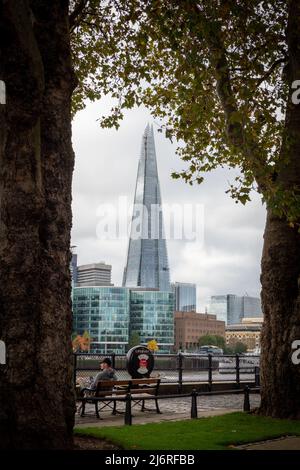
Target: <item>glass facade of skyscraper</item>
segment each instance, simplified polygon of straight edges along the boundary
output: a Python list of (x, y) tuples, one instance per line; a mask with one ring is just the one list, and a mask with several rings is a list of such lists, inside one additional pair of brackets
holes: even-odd
[(262, 312), (261, 299), (256, 297), (244, 296), (243, 299), (244, 317), (249, 318), (249, 317), (254, 318), (262, 318), (263, 316)]
[(179, 311), (186, 312), (196, 311), (196, 284), (175, 282), (172, 286), (172, 290), (175, 295), (175, 311)]
[(227, 321), (228, 325), (232, 324), (236, 324), (240, 323), (244, 315), (243, 308), (243, 297), (240, 297), (232, 294), (228, 294), (227, 297), (228, 312), (227, 317)]
[(208, 307), (208, 313), (211, 314), (215, 314), (218, 320), (224, 321), (226, 325), (228, 322), (228, 310), (227, 295), (218, 295), (216, 296), (212, 296)]
[(105, 354), (115, 352), (113, 353), (124, 354), (128, 343), (129, 315), (129, 293), (128, 289), (115, 287), (79, 287), (73, 289), (73, 331), (82, 335), (84, 331), (88, 331), (91, 337), (91, 345), (90, 352)]
[(130, 332), (136, 331), (140, 335), (141, 343), (145, 344), (150, 340), (155, 339), (159, 346), (159, 353), (170, 353), (174, 343), (174, 294), (170, 292), (154, 291), (150, 291), (131, 290), (130, 295)]
[(160, 353), (170, 353), (174, 344), (174, 294), (170, 292), (164, 292), (156, 290), (132, 290), (122, 287), (74, 287), (73, 292), (73, 332), (81, 335), (86, 331), (91, 335), (91, 346), (89, 352), (94, 353), (107, 354), (111, 353), (122, 354), (126, 352), (129, 340), (129, 335), (133, 332), (139, 333), (141, 344), (146, 344), (150, 340), (155, 339), (158, 343)]
[(208, 309), (208, 313), (215, 314), (218, 320), (223, 320), (228, 325), (239, 324), (243, 318), (250, 317), (262, 317), (261, 304), (260, 299), (255, 297), (245, 296), (239, 296), (231, 294), (225, 295), (219, 295), (211, 297), (210, 302)]
[(126, 266), (125, 265), (123, 280), (123, 286), (130, 287), (157, 288), (162, 291), (170, 291), (169, 269), (166, 242), (164, 230), (163, 216), (161, 206), (161, 197), (156, 157), (153, 128), (148, 125), (145, 130), (142, 140), (141, 152), (138, 169), (130, 237), (129, 241)]
[(72, 286), (76, 286), (77, 280), (77, 255), (76, 253), (72, 253), (72, 256), (70, 266), (70, 270), (71, 276)]

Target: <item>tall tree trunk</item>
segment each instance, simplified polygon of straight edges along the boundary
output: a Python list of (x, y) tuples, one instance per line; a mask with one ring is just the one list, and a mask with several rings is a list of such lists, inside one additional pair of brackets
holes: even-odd
[(71, 448), (74, 413), (74, 396), (72, 376), (70, 273), (71, 183), (74, 159), (71, 142), (71, 121), (70, 106), (74, 80), (70, 52), (68, 18), (68, 1), (64, 0), (0, 0), (0, 78), (6, 82), (7, 92), (7, 105), (0, 105), (0, 122), (2, 126), (0, 149), (0, 339), (5, 341), (7, 349), (7, 364), (0, 367), (0, 448)]
[[(264, 324), (262, 334), (262, 356), (261, 360), (262, 400), (260, 412), (267, 415), (285, 418), (300, 418), (300, 366), (292, 363), (292, 344), (294, 340), (300, 340), (300, 236), (297, 228), (291, 228), (285, 219), (279, 219), (269, 207), (265, 231), (262, 264), (262, 299), (264, 315)], [(298, 0), (290, 0), (289, 5), (289, 15), (287, 33), (287, 37), (289, 53), (289, 64), (287, 70), (290, 92), (287, 108), (284, 139), (282, 149), (282, 161), (288, 161), (279, 173), (278, 180), (286, 190), (296, 185), (300, 189), (300, 105), (292, 102), (292, 83), (300, 78), (300, 5)]]
[(293, 364), (291, 359), (292, 353), (292, 342), (296, 339), (300, 339), (300, 300), (299, 293), (300, 265), (300, 236), (297, 231), (290, 228), (285, 220), (281, 220), (268, 211), (264, 240), (264, 247), (262, 261), (262, 300), (264, 315), (264, 322), (262, 334), (261, 379), (261, 405), (260, 412), (265, 415), (282, 418), (300, 418), (300, 366)]

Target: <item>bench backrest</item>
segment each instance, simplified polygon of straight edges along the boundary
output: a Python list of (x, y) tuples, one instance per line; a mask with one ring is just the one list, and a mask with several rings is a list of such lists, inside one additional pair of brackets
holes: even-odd
[(160, 379), (156, 378), (148, 378), (146, 379), (133, 379), (131, 380), (130, 393), (139, 393), (144, 392), (151, 393), (157, 395), (160, 383)]
[[(127, 393), (139, 393), (143, 391), (143, 387), (148, 392), (157, 394), (160, 382), (161, 379), (154, 378), (140, 379), (118, 380), (101, 380), (97, 383), (96, 394), (94, 395), (99, 396), (111, 395), (113, 393), (117, 395), (123, 395)], [(120, 389), (116, 389), (116, 387), (120, 387)]]
[[(128, 380), (101, 380), (97, 382), (96, 394), (94, 395), (99, 396), (108, 395), (112, 393), (114, 387), (117, 386), (122, 386), (125, 388), (125, 392), (127, 389), (129, 384)], [(124, 390), (121, 392), (124, 393)]]
[(158, 380), (159, 381), (161, 380), (157, 378), (143, 378), (141, 379), (132, 379), (130, 380), (133, 386), (134, 385), (144, 385), (157, 384)]

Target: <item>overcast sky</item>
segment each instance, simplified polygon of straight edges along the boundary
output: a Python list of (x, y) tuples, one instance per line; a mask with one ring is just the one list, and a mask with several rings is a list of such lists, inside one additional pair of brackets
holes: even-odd
[(171, 178), (172, 171), (184, 169), (185, 165), (175, 154), (176, 146), (166, 139), (162, 134), (157, 132), (157, 126), (146, 109), (142, 108), (127, 111), (118, 131), (111, 129), (101, 129), (97, 120), (102, 115), (107, 112), (111, 103), (108, 98), (96, 103), (87, 105), (86, 109), (78, 113), (73, 124), (73, 144), (76, 157), (73, 184), (73, 219), (72, 244), (77, 246), (78, 260), (79, 264), (103, 261), (112, 265), (112, 282), (116, 285), (121, 285), (128, 241), (124, 238), (120, 240), (103, 240), (98, 237), (96, 231), (99, 220), (99, 206), (110, 203), (117, 204), (119, 196), (126, 196), (131, 204), (133, 202), (137, 170), (142, 136), (147, 122), (153, 123), (162, 199), (165, 204), (204, 204), (204, 241), (185, 241), (173, 240), (167, 241), (171, 280), (182, 282), (193, 282), (197, 284), (197, 303), (198, 311), (203, 312), (211, 295), (231, 293), (241, 295), (246, 293), (256, 296), (260, 295), (260, 265), (265, 217), (265, 210), (258, 195), (254, 194), (251, 202), (244, 206), (235, 203), (225, 192), (234, 177), (234, 171), (221, 169), (206, 175), (205, 184), (192, 186)]

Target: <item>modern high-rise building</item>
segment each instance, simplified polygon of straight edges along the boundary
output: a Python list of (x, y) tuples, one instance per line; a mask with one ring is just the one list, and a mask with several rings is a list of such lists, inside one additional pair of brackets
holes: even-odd
[(77, 287), (92, 286), (112, 286), (111, 281), (111, 266), (103, 262), (96, 263), (83, 265), (77, 267)]
[(153, 289), (143, 290), (145, 289), (130, 289), (130, 332), (138, 332), (142, 344), (146, 344), (150, 340), (155, 339), (158, 344), (160, 353), (170, 353), (174, 346), (174, 294), (171, 292), (164, 292)]
[(175, 295), (175, 311), (188, 312), (196, 311), (196, 284), (176, 282), (172, 284), (172, 290)]
[(71, 257), (70, 269), (72, 284), (72, 286), (76, 286), (77, 282), (77, 255), (75, 252), (75, 246), (72, 246), (71, 249), (72, 259)]
[(170, 284), (168, 260), (166, 242), (164, 234), (163, 217), (161, 206), (161, 197), (157, 166), (153, 127), (147, 124), (142, 140), (141, 152), (139, 161), (135, 193), (133, 214), (132, 218), (130, 238), (128, 247), (127, 262), (124, 271), (123, 282), (123, 286), (128, 287), (132, 287), (155, 288), (161, 291), (170, 291)]
[(228, 325), (238, 324), (241, 323), (242, 319), (246, 317), (262, 317), (261, 302), (259, 298), (247, 296), (239, 296), (231, 294), (221, 295), (212, 296), (208, 308), (208, 313), (217, 315), (218, 320), (223, 320)]
[(111, 353), (124, 354), (129, 341), (130, 331), (139, 333), (141, 343), (146, 345), (149, 340), (155, 339), (158, 344), (160, 353), (171, 353), (174, 343), (174, 323), (173, 319), (174, 307), (174, 294), (170, 292), (162, 292), (155, 289), (144, 290), (140, 289), (133, 290), (123, 287), (73, 287), (73, 332), (81, 335), (86, 331), (90, 334), (91, 340), (90, 352), (105, 354)]
[(107, 354), (111, 353), (124, 354), (128, 343), (129, 323), (129, 290), (117, 287), (75, 287), (73, 290), (73, 331), (81, 335), (86, 331), (90, 334), (91, 340), (90, 352), (96, 353)]
[(259, 298), (248, 296), (243, 296), (243, 318), (260, 318), (260, 320), (263, 316), (262, 312), (261, 299)]

